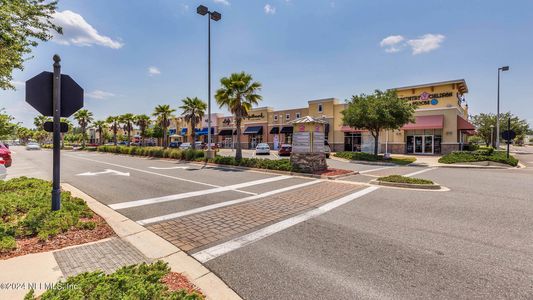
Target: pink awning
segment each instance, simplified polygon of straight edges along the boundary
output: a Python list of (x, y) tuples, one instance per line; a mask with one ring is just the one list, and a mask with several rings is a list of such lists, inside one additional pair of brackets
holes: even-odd
[(355, 129), (349, 126), (344, 125), (341, 127), (341, 131), (347, 133), (361, 133), (365, 131), (366, 130), (363, 130)]
[(457, 116), (457, 129), (460, 130), (470, 131), (474, 131), (476, 130), (475, 126), (466, 120), (459, 116)]
[(431, 116), (416, 116), (415, 119), (415, 123), (409, 123), (405, 125), (400, 129), (404, 130), (408, 130), (431, 129), (443, 129), (444, 117), (443, 115), (433, 115)]

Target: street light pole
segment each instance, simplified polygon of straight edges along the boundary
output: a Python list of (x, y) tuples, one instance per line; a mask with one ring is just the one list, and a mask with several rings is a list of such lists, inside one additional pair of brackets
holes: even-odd
[(509, 66), (505, 66), (498, 68), (498, 75), (497, 94), (497, 109), (496, 136), (496, 149), (499, 149), (500, 145), (500, 72), (503, 71), (507, 71), (509, 70)]
[(218, 22), (221, 18), (221, 14), (215, 11), (211, 12), (206, 6), (201, 5), (197, 7), (197, 13), (203, 16), (208, 14), (208, 146), (206, 154), (207, 158), (213, 158), (214, 154), (211, 147), (212, 141), (211, 127), (212, 129), (211, 121), (212, 123), (211, 116), (211, 28), (210, 23), (211, 19)]

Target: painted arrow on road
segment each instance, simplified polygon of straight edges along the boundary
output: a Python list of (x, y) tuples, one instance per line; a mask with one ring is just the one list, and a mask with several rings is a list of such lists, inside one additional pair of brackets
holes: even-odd
[(111, 174), (119, 176), (130, 176), (130, 173), (128, 172), (120, 172), (115, 170), (109, 169), (104, 170), (106, 171), (98, 172), (88, 172), (77, 174), (77, 176), (94, 176), (106, 174)]
[(189, 167), (185, 166), (177, 166), (173, 167), (149, 167), (150, 169), (163, 170), (180, 169), (189, 169)]

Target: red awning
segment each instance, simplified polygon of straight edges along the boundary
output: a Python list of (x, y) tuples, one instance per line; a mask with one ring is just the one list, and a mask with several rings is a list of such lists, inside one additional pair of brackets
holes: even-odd
[(405, 125), (400, 129), (404, 130), (408, 130), (431, 129), (443, 129), (444, 117), (443, 115), (433, 115), (431, 116), (416, 116), (415, 119), (415, 123), (409, 123)]
[(361, 133), (365, 131), (366, 130), (361, 130), (352, 128), (349, 126), (344, 125), (341, 127), (341, 131), (347, 133)]
[(475, 126), (466, 120), (459, 116), (457, 116), (457, 129), (460, 130), (470, 131), (474, 131), (476, 130)]

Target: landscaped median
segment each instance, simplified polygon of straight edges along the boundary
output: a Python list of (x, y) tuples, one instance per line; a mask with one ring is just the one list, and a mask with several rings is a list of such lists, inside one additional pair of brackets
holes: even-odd
[(416, 157), (404, 156), (391, 156), (388, 160), (382, 155), (376, 155), (368, 153), (360, 152), (338, 152), (333, 155), (336, 157), (354, 161), (363, 162), (381, 163), (385, 164), (387, 163), (399, 165), (407, 165), (416, 161)]
[(434, 183), (433, 181), (425, 179), (408, 177), (399, 175), (390, 175), (388, 176), (380, 177), (375, 180), (372, 180), (371, 183), (381, 185), (395, 187), (406, 188), (429, 189), (441, 189), (440, 185)]
[(98, 240), (111, 236), (114, 232), (101, 217), (93, 213), (82, 199), (73, 197), (67, 192), (63, 192), (61, 197), (62, 207), (60, 211), (51, 211), (51, 191), (52, 187), (50, 182), (33, 178), (21, 177), (5, 181), (0, 181), (0, 259), (5, 259), (26, 254), (51, 250)]
[(439, 159), (439, 163), (448, 164), (461, 164), (484, 165), (488, 166), (495, 165), (507, 165), (515, 167), (518, 165), (518, 159), (510, 155), (508, 159), (505, 151), (496, 151), (492, 148), (488, 147), (489, 148), (484, 148), (474, 151), (456, 151), (449, 154), (443, 156)]

